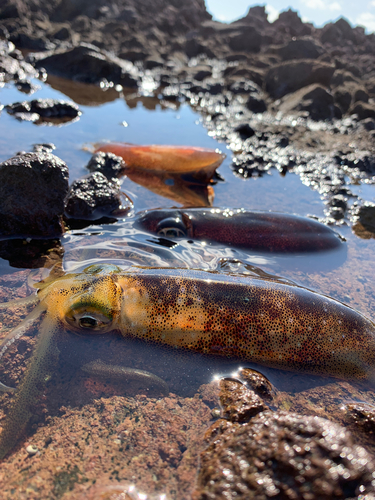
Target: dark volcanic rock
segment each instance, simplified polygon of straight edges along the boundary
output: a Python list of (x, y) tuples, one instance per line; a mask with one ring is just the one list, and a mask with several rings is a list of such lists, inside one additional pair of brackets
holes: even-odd
[(366, 450), (354, 442), (351, 434), (342, 427), (322, 418), (305, 416), (284, 412), (273, 413), (268, 410), (256, 416), (248, 423), (228, 427), (221, 436), (216, 436), (213, 442), (201, 456), (201, 463), (196, 490), (193, 496), (193, 500), (217, 500), (229, 498), (265, 500), (269, 498), (310, 500), (315, 499), (323, 500), (357, 498), (361, 495), (375, 495), (375, 488), (373, 474), (375, 463)]
[(281, 57), (284, 61), (295, 59), (317, 59), (323, 52), (323, 47), (315, 42), (312, 38), (301, 38), (299, 39), (293, 39), (286, 45), (280, 48), (278, 52)]
[(276, 29), (281, 32), (286, 34), (290, 37), (295, 37), (299, 36), (310, 35), (312, 31), (312, 25), (308, 23), (303, 23), (297, 12), (291, 9), (280, 13), (278, 18), (273, 24)]
[(229, 36), (229, 45), (232, 50), (238, 52), (258, 52), (260, 49), (262, 41), (262, 37), (258, 30), (248, 26), (246, 26), (234, 33)]
[(50, 122), (58, 124), (73, 120), (81, 115), (79, 108), (75, 103), (70, 103), (65, 101), (52, 99), (35, 99), (31, 101), (18, 102), (5, 106), (8, 113), (19, 119), (28, 119), (37, 123), (46, 122)]
[(273, 66), (266, 75), (265, 80), (266, 89), (274, 98), (279, 98), (289, 93), (311, 84), (319, 84), (323, 86), (328, 87), (334, 71), (334, 67), (330, 64), (309, 60), (299, 60), (295, 61), (286, 62)]
[(339, 46), (343, 44), (347, 44), (349, 40), (350, 41), (355, 43), (357, 40), (356, 33), (350, 25), (344, 18), (340, 18), (334, 23), (329, 23), (322, 29), (321, 38), (322, 43), (328, 43)]
[(351, 114), (355, 114), (357, 115), (359, 120), (363, 120), (369, 118), (375, 118), (375, 104), (371, 103), (360, 102), (356, 102), (349, 110), (350, 115)]
[(85, 167), (91, 172), (99, 172), (109, 179), (117, 178), (124, 174), (126, 168), (126, 164), (124, 160), (120, 157), (112, 153), (96, 152)]
[(17, 268), (27, 268), (32, 269), (44, 267), (49, 269), (54, 264), (61, 261), (64, 253), (64, 249), (61, 245), (60, 240), (56, 239), (34, 239), (29, 238), (25, 239), (11, 239), (0, 241), (0, 257), (3, 259), (8, 260), (10, 265)]
[(86, 83), (99, 84), (104, 80), (128, 87), (137, 88), (137, 82), (136, 77), (137, 71), (131, 62), (122, 60), (108, 53), (102, 51), (93, 45), (85, 44), (81, 45), (68, 50), (58, 51), (46, 56), (39, 57), (35, 62), (36, 67), (42, 67), (52, 74), (63, 77)]
[(118, 183), (109, 181), (101, 172), (96, 172), (77, 180), (70, 186), (69, 193), (66, 199), (65, 208), (65, 214), (69, 219), (88, 220), (98, 220), (104, 217), (109, 218), (114, 218), (124, 216), (131, 210), (132, 206), (130, 199), (126, 197), (120, 192)]
[(1, 236), (40, 237), (52, 238), (60, 236), (63, 232), (62, 218), (64, 211), (64, 199), (68, 191), (68, 169), (65, 163), (57, 157), (49, 153), (26, 153), (14, 157), (0, 164), (0, 232)]
[(266, 111), (267, 110), (267, 106), (264, 100), (258, 95), (254, 93), (250, 94), (247, 100), (246, 105), (247, 109), (253, 112), (254, 113), (262, 113)]
[(334, 99), (332, 95), (325, 89), (319, 85), (310, 85), (299, 90), (291, 94), (289, 94), (283, 99), (279, 109), (284, 113), (288, 113), (292, 114), (295, 112), (306, 111), (313, 120), (322, 120), (331, 119), (335, 116)]

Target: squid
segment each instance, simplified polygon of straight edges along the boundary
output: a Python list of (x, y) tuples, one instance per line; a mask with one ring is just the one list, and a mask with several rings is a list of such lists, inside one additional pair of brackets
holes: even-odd
[(375, 326), (373, 322), (345, 304), (302, 287), (276, 280), (187, 269), (133, 267), (125, 270), (113, 265), (91, 265), (80, 273), (71, 273), (55, 278), (51, 277), (37, 284), (38, 293), (25, 301), (29, 304), (36, 303), (35, 309), (18, 326), (7, 335), (0, 346), (0, 356), (42, 316), (36, 346), (21, 383), (15, 395), (13, 404), (5, 419), (0, 439), (0, 458), (5, 457), (19, 440), (32, 414), (32, 406), (55, 365), (57, 353), (55, 341), (62, 328), (73, 332), (94, 335), (118, 331), (125, 337), (130, 337), (176, 349), (199, 353), (209, 356), (229, 358), (291, 371), (362, 380), (373, 380), (375, 368)]
[(249, 250), (276, 253), (303, 253), (338, 249), (344, 246), (342, 238), (334, 231), (318, 221), (304, 217), (280, 213), (249, 211), (241, 209), (213, 209), (194, 208), (190, 209), (158, 209), (137, 213), (136, 226), (162, 237), (178, 238), (180, 237), (219, 243), (225, 245)]
[(122, 157), (126, 163), (125, 174), (132, 172), (143, 172), (152, 171), (165, 174), (190, 176), (202, 182), (209, 183), (213, 178), (216, 170), (225, 158), (224, 154), (214, 150), (206, 148), (183, 146), (157, 145), (137, 145), (125, 143), (104, 143), (95, 145), (95, 152), (109, 152)]

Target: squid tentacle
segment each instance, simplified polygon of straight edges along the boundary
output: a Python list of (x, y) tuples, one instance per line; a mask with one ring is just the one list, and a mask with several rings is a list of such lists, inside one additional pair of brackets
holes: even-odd
[(6, 309), (13, 306), (25, 306), (29, 305), (34, 304), (39, 300), (38, 296), (36, 294), (32, 294), (23, 298), (14, 299), (7, 302), (0, 303), (0, 309)]
[(10, 331), (5, 337), (2, 341), (0, 345), (0, 360), (8, 348), (8, 347), (21, 337), (28, 329), (39, 317), (40, 315), (45, 309), (39, 305), (28, 315), (24, 319), (18, 326)]
[(0, 459), (5, 457), (17, 443), (28, 423), (33, 413), (32, 408), (41, 391), (41, 387), (45, 384), (55, 364), (58, 351), (53, 342), (54, 338), (59, 330), (57, 318), (47, 313), (42, 323), (36, 347), (28, 365), (26, 372), (14, 398), (13, 404), (4, 422), (3, 429), (0, 436)]
[[(27, 331), (36, 321), (39, 317), (41, 313), (45, 311), (45, 308), (39, 305), (38, 305), (18, 326), (10, 331), (5, 337), (2, 341), (0, 345), (0, 360), (8, 348), (17, 340), (24, 335)], [(0, 391), (5, 392), (11, 392), (16, 389), (9, 387), (5, 385), (0, 382)]]

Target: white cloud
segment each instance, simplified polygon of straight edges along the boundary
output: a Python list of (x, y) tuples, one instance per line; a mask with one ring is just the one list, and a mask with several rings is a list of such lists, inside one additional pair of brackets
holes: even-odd
[(302, 1), (308, 8), (320, 10), (340, 11), (341, 10), (341, 6), (337, 1), (330, 3), (328, 3), (323, 0), (302, 0)]
[[(273, 23), (279, 16), (280, 11), (275, 8), (271, 5), (267, 4), (265, 7), (265, 8), (267, 15), (268, 21), (271, 23)], [(375, 0), (374, 1), (375, 3)]]
[(338, 2), (334, 2), (328, 5), (328, 9), (331, 11), (341, 11), (341, 6)]
[(375, 7), (375, 0), (373, 0), (369, 2), (368, 7), (370, 8)]
[(369, 12), (362, 12), (356, 19), (356, 24), (363, 26), (370, 32), (374, 32), (375, 30), (375, 15)]

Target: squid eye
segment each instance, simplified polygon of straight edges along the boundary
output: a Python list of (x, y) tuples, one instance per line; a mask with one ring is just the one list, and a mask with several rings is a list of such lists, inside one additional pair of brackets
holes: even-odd
[(106, 315), (99, 311), (93, 310), (89, 310), (92, 308), (85, 308), (73, 310), (66, 314), (66, 319), (70, 326), (79, 331), (86, 330), (101, 332), (107, 331), (112, 323), (112, 318), (107, 317)]
[(99, 323), (97, 319), (91, 316), (82, 316), (82, 317), (78, 319), (79, 326), (83, 328), (95, 328), (99, 326)]
[(176, 217), (176, 218), (171, 217), (161, 220), (157, 226), (157, 235), (171, 238), (186, 237), (187, 235), (187, 229), (181, 218)]

